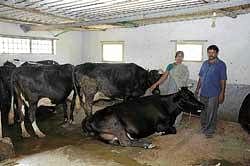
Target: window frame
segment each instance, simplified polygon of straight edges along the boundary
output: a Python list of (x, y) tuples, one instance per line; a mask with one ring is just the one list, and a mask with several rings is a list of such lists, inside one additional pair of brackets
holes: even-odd
[[(101, 61), (105, 63), (124, 63), (124, 57), (125, 49), (124, 51), (125, 46), (125, 42), (123, 41), (101, 41)], [(103, 45), (105, 45), (106, 44), (121, 44), (122, 46), (122, 60), (120, 61), (108, 61), (104, 60), (103, 53)]]
[[(13, 55), (17, 54), (24, 55), (56, 55), (56, 40), (59, 40), (56, 38), (50, 38), (40, 37), (24, 36), (10, 35), (6, 35), (0, 34), (0, 37), (6, 38), (19, 39), (28, 39), (29, 41), (29, 52), (27, 53), (0, 53), (0, 55), (6, 55), (4, 54), (8, 55), (12, 54)], [(51, 53), (33, 53), (32, 50), (32, 40), (46, 40), (51, 41)]]
[[(207, 40), (173, 40), (175, 43), (175, 49), (174, 56), (176, 52), (181, 50), (177, 50), (177, 45), (180, 44), (184, 44), (182, 45), (186, 44), (199, 45), (203, 46), (202, 47), (202, 52), (201, 59), (199, 60), (187, 60), (183, 59), (183, 62), (203, 62), (204, 58), (204, 52), (205, 54), (204, 50), (205, 46), (205, 42), (207, 42)], [(184, 55), (185, 57), (185, 53), (184, 51)]]

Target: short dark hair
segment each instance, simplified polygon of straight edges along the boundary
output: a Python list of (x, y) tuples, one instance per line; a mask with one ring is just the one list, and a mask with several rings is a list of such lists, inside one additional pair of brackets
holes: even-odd
[(184, 52), (182, 51), (177, 51), (175, 55), (175, 59), (180, 53), (183, 58), (184, 56)]
[(207, 48), (207, 52), (209, 50), (215, 50), (217, 54), (219, 52), (219, 48), (215, 45), (211, 45)]

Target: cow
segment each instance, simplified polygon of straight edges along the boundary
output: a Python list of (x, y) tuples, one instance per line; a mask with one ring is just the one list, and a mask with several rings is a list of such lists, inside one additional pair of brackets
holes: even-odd
[[(87, 63), (83, 64), (75, 66), (75, 85), (79, 97), (80, 103), (86, 112), (87, 118), (92, 116), (92, 107), (94, 102), (94, 98), (97, 92), (104, 94), (104, 96), (108, 97), (112, 99), (122, 99), (126, 100), (142, 96), (145, 92), (154, 82), (158, 80), (161, 76), (157, 70), (148, 71), (137, 65), (133, 63), (114, 64), (104, 63)], [(158, 92), (158, 86), (154, 92)], [(83, 97), (85, 98), (85, 102), (83, 102)]]
[[(36, 123), (36, 118), (35, 113), (37, 108), (42, 105), (47, 106), (55, 106), (62, 103), (64, 110), (64, 120), (68, 122), (67, 115), (67, 107), (66, 100), (69, 95), (73, 89), (74, 81), (73, 77), (74, 75), (74, 66), (68, 64), (63, 65), (53, 65), (31, 66), (24, 66), (16, 68), (12, 73), (11, 80), (11, 107), (9, 115), (11, 117), (13, 117), (14, 110), (13, 106), (14, 104), (14, 93), (17, 101), (17, 109), (20, 115), (22, 134), (23, 137), (30, 137), (30, 136), (25, 127), (24, 122), (24, 117), (25, 113), (24, 105), (28, 106), (29, 121), (30, 120), (35, 133), (39, 137), (43, 137), (46, 135), (41, 132)], [(73, 121), (73, 113), (75, 102), (75, 98), (76, 96), (74, 92), (72, 103), (71, 101), (70, 121)]]
[(147, 141), (142, 139), (155, 133), (170, 134), (176, 134), (176, 130), (173, 126), (176, 118), (186, 107), (193, 108), (189, 110), (204, 109), (204, 105), (196, 99), (193, 93), (185, 87), (184, 87), (176, 93), (168, 95), (154, 95), (138, 98), (134, 100), (125, 101), (122, 103), (113, 105), (105, 108), (96, 112), (91, 118), (85, 119), (82, 122), (82, 126), (83, 132), (92, 135), (99, 137), (102, 140), (108, 143), (115, 145), (138, 147), (149, 148), (155, 147), (151, 143)]
[(250, 135), (250, 94), (248, 94), (245, 98), (241, 106), (239, 113), (238, 121), (241, 125), (244, 130), (246, 130)]

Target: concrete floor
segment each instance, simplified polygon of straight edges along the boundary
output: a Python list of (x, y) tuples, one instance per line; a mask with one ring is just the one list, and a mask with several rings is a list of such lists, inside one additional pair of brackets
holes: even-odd
[[(94, 138), (84, 137), (81, 133), (81, 129), (79, 123), (73, 125), (61, 127), (61, 123), (63, 116), (61, 112), (39, 117), (39, 125), (42, 131), (48, 135), (44, 139), (39, 139), (34, 136), (28, 139), (22, 139), (19, 134), (20, 130), (16, 126), (9, 128), (16, 154), (15, 158), (10, 159), (0, 163), (1, 166), (10, 166), (14, 165), (27, 166), (82, 166), (88, 165), (99, 166), (117, 166), (121, 165), (128, 166), (139, 166), (143, 165), (164, 166), (216, 166), (246, 166), (250, 165), (250, 138), (248, 134), (244, 132), (238, 124), (222, 121), (219, 122), (217, 135), (211, 139), (207, 139), (202, 135), (198, 133), (199, 127), (199, 118), (192, 117), (191, 119), (186, 116), (176, 135), (156, 136), (149, 137), (157, 147), (151, 150), (137, 148), (113, 146), (100, 142)], [(79, 122), (83, 113), (78, 113), (76, 116)]]

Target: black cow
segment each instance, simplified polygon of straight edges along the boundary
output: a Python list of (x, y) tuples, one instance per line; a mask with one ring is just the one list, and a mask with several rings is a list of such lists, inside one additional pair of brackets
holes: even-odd
[[(76, 65), (75, 70), (76, 86), (78, 93), (81, 105), (85, 109), (87, 117), (90, 117), (92, 114), (92, 107), (94, 102), (94, 98), (97, 92), (101, 92), (106, 96), (110, 98), (114, 99), (118, 98), (128, 100), (126, 99), (142, 96), (145, 92), (154, 82), (158, 80), (161, 76), (157, 70), (148, 71), (137, 65), (132, 63), (126, 64), (119, 64), (97, 63), (84, 63), (86, 64)], [(83, 104), (83, 95), (85, 97), (85, 101)]]
[(250, 135), (250, 94), (248, 94), (245, 98), (241, 106), (239, 113), (238, 121), (241, 125), (243, 129), (245, 129)]
[[(63, 104), (64, 110), (64, 117), (67, 121), (67, 107), (66, 100), (73, 88), (74, 82), (73, 84), (74, 79), (72, 78), (74, 70), (74, 66), (68, 64), (63, 65), (35, 66), (25, 66), (17, 68), (15, 70), (12, 74), (12, 89), (11, 108), (10, 115), (13, 114), (14, 94), (15, 94), (17, 101), (17, 109), (20, 114), (21, 120), (22, 137), (28, 137), (30, 136), (26, 130), (24, 124), (24, 105), (28, 105), (29, 118), (31, 122), (36, 135), (39, 137), (43, 137), (45, 136), (40, 130), (37, 126), (36, 121), (35, 113), (37, 108), (41, 105), (50, 106), (55, 106), (59, 104)], [(74, 92), (73, 99), (71, 105), (70, 120), (73, 121), (73, 113), (75, 102), (76, 95)]]
[(122, 103), (107, 107), (101, 110), (96, 112), (91, 118), (83, 120), (82, 125), (83, 131), (88, 134), (97, 136), (104, 141), (113, 144), (124, 146), (134, 146), (148, 148), (152, 148), (152, 143), (145, 141), (140, 140), (157, 132), (160, 132), (164, 134), (175, 134), (177, 130), (173, 127), (176, 117), (182, 112), (185, 107), (194, 108), (189, 110), (204, 109), (204, 105), (196, 99), (193, 93), (186, 88), (182, 88), (181, 90), (174, 94), (168, 95), (155, 95), (144, 97), (139, 98), (134, 100), (126, 101)]

